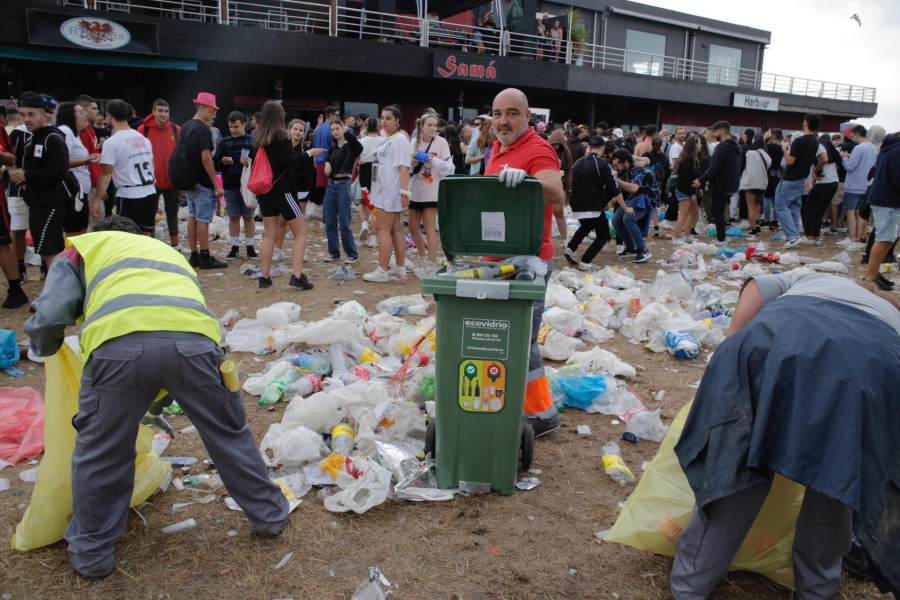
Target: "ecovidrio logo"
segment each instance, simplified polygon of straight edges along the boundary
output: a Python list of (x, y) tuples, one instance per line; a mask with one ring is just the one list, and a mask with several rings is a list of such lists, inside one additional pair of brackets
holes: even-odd
[(60, 33), (69, 41), (85, 48), (110, 50), (123, 47), (131, 41), (131, 34), (125, 27), (113, 21), (100, 18), (76, 18), (65, 21), (60, 27)]

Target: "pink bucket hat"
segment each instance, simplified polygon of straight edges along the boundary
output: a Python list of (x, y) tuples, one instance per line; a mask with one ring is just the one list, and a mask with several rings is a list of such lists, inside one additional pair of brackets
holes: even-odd
[(539, 121), (536, 125), (537, 130), (541, 132), (545, 132), (547, 128), (547, 126), (543, 121)]
[(193, 100), (194, 105), (195, 104), (207, 106), (213, 109), (218, 111), (220, 109), (216, 104), (216, 100), (215, 95), (210, 93), (204, 92), (199, 92), (197, 98)]

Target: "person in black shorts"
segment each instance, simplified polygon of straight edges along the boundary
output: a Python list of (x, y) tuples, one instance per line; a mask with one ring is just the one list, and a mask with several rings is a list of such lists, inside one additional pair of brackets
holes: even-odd
[[(12, 240), (10, 232), (10, 216), (4, 186), (0, 184), (0, 266), (7, 278), (9, 286), (7, 297), (1, 307), (6, 308), (16, 308), (28, 303), (28, 298), (22, 289), (15, 253), (12, 248)], [(0, 165), (11, 167), (15, 165), (15, 156), (12, 150), (12, 143), (5, 129), (0, 128)]]
[(10, 172), (10, 182), (22, 188), (23, 200), (29, 208), (29, 226), (34, 242), (34, 252), (42, 257), (43, 264), (48, 268), (52, 261), (65, 247), (63, 224), (66, 214), (66, 203), (67, 197), (63, 181), (69, 169), (69, 154), (63, 133), (50, 122), (50, 98), (30, 91), (22, 94), (19, 99), (19, 108), (26, 128), (32, 135), (30, 142), (26, 145), (19, 164), (21, 168)]
[(254, 144), (256, 149), (255, 164), (259, 164), (263, 150), (271, 166), (272, 186), (268, 192), (258, 195), (258, 201), (264, 224), (264, 236), (261, 250), (259, 288), (271, 287), (270, 270), (278, 227), (278, 216), (283, 217), (294, 236), (292, 252), (292, 274), (288, 285), (305, 290), (313, 289), (313, 285), (302, 271), (306, 244), (306, 226), (297, 196), (297, 187), (292, 171), (301, 166), (302, 157), (293, 152), (291, 141), (285, 127), (285, 111), (279, 102), (269, 101), (263, 107)]
[(148, 139), (130, 127), (128, 123), (132, 110), (130, 104), (122, 100), (111, 100), (107, 105), (107, 112), (113, 128), (113, 134), (104, 144), (101, 162), (101, 173), (94, 202), (95, 217), (101, 218), (101, 201), (108, 195), (107, 190), (111, 179), (116, 187), (115, 210), (117, 214), (127, 217), (136, 223), (144, 235), (152, 236), (155, 228), (155, 217), (158, 210), (158, 195), (155, 185), (155, 174), (152, 147)]

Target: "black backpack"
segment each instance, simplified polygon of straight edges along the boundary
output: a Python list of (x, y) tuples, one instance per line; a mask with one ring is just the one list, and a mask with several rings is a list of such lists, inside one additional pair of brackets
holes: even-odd
[(198, 177), (189, 159), (187, 150), (183, 142), (179, 141), (176, 145), (169, 159), (168, 168), (169, 177), (175, 189), (183, 191), (192, 189), (198, 183)]

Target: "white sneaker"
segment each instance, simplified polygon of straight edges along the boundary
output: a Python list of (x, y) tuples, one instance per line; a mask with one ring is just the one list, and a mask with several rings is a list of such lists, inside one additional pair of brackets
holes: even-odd
[(692, 236), (688, 235), (682, 238), (685, 244), (691, 244), (695, 242), (695, 240)]
[(379, 266), (373, 271), (369, 273), (364, 274), (363, 277), (364, 280), (370, 282), (378, 282), (382, 283), (390, 281), (390, 277), (388, 271), (386, 271)]
[(675, 246), (683, 246), (685, 245), (685, 241), (683, 239), (679, 238), (673, 238), (672, 241), (672, 245)]
[(802, 238), (799, 237), (794, 239), (786, 241), (783, 247), (786, 248), (791, 248), (798, 245), (802, 243)]
[(406, 281), (409, 279), (407, 270), (405, 265), (403, 266), (394, 266), (389, 268), (388, 275), (396, 277), (402, 281)]
[(375, 248), (377, 245), (377, 236), (373, 235), (369, 235), (365, 241), (365, 245), (370, 248)]
[(564, 251), (564, 255), (567, 261), (572, 264), (578, 264), (578, 261), (575, 255), (574, 251), (567, 247), (566, 247)]
[(284, 253), (282, 249), (276, 247), (273, 252), (272, 261), (278, 261), (283, 260), (284, 256)]
[(590, 263), (579, 262), (578, 265), (578, 269), (582, 271), (591, 271), (595, 269), (594, 265)]

